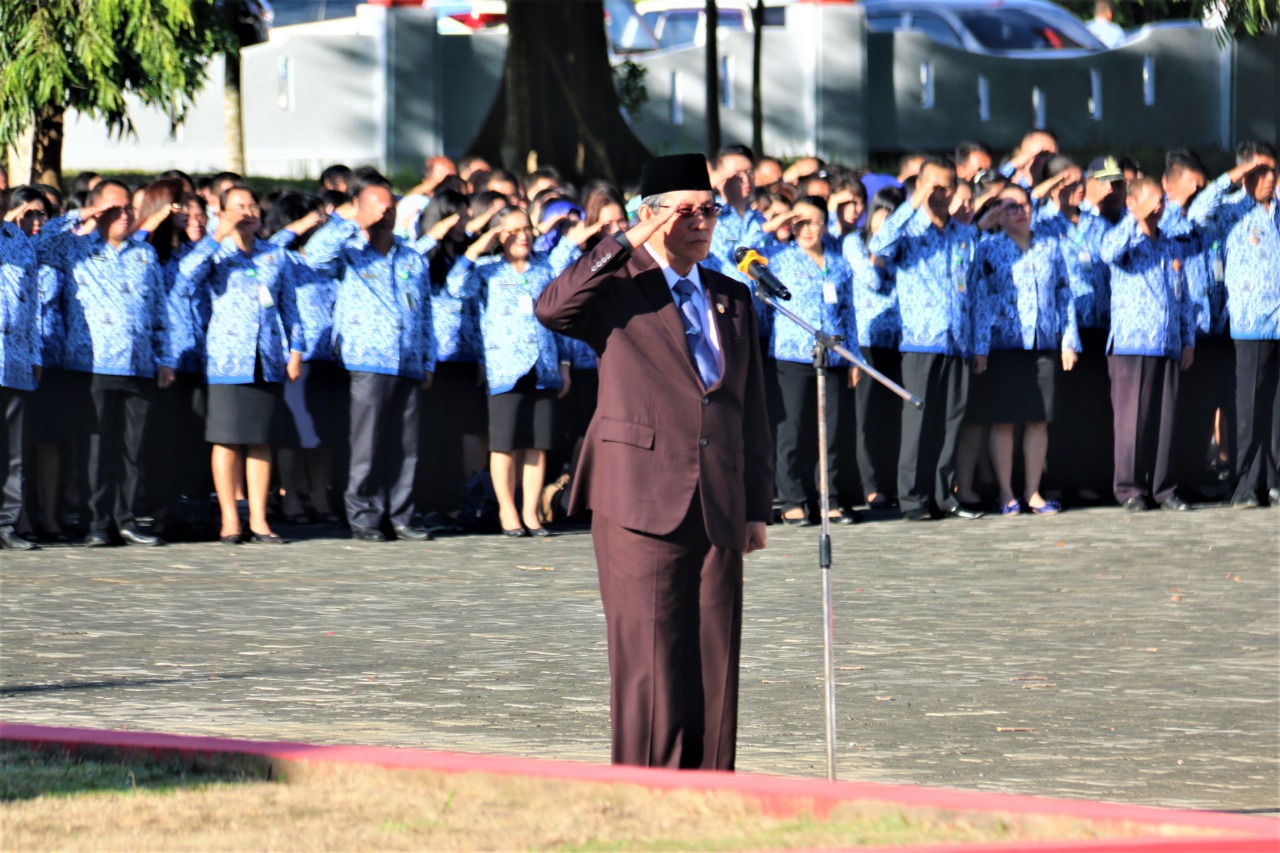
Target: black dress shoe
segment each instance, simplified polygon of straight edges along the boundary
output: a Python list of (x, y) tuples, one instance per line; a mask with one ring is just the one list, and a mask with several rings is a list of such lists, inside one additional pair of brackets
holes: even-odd
[(359, 541), (370, 542), (382, 542), (387, 540), (385, 536), (378, 528), (363, 528), (359, 529), (353, 529), (352, 534), (352, 538)]
[(159, 537), (142, 533), (135, 525), (127, 525), (119, 529), (120, 536), (126, 544), (131, 545), (144, 546), (148, 547), (161, 545), (162, 541)]
[(1268, 492), (1269, 501), (1272, 507), (1280, 507), (1280, 488), (1271, 488)]
[(1148, 506), (1145, 498), (1140, 495), (1134, 495), (1124, 501), (1123, 508), (1129, 512), (1143, 512), (1147, 510)]
[(220, 543), (224, 545), (234, 546), (242, 544), (244, 540), (243, 534), (237, 533), (238, 534), (222, 535), (219, 538)]
[(283, 545), (287, 543), (282, 537), (275, 533), (261, 534), (255, 532), (251, 532), (248, 538), (248, 542), (255, 544)]
[(1254, 509), (1260, 507), (1260, 501), (1256, 495), (1247, 495), (1247, 496), (1233, 500), (1231, 505), (1233, 509)]
[(901, 516), (904, 521), (927, 521), (932, 520), (932, 515), (927, 509), (914, 509), (912, 510), (905, 510), (901, 512)]
[(529, 537), (531, 534), (521, 526), (520, 528), (510, 529), (502, 529), (502, 534), (507, 537), (520, 538)]
[(1160, 505), (1163, 510), (1174, 511), (1187, 511), (1191, 509), (1191, 504), (1175, 495)]
[(961, 502), (946, 509), (946, 516), (967, 520), (972, 520), (979, 519), (985, 516), (985, 511), (975, 505)]
[(106, 533), (99, 531), (92, 531), (81, 542), (82, 546), (87, 548), (102, 547), (110, 546), (110, 540)]
[(21, 551), (34, 550), (38, 550), (39, 546), (35, 543), (28, 540), (17, 534), (13, 528), (9, 526), (0, 527), (0, 549)]
[(413, 541), (428, 541), (432, 539), (432, 534), (427, 530), (417, 527), (409, 525), (403, 525), (394, 527), (394, 531), (398, 539)]
[(542, 527), (532, 528), (527, 531), (527, 535), (536, 538), (548, 538), (555, 535), (547, 529)]

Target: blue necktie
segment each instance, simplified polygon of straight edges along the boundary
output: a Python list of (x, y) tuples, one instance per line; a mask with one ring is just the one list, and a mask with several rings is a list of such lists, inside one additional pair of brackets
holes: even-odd
[(677, 306), (682, 318), (688, 345), (705, 388), (711, 388), (719, 378), (718, 357), (708, 337), (703, 331), (703, 321), (692, 298), (695, 289), (693, 283), (687, 279), (681, 278), (674, 286), (674, 290), (677, 295)]

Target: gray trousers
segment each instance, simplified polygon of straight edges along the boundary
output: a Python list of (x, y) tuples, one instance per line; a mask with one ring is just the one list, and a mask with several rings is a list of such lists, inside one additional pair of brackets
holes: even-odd
[(380, 527), (385, 516), (395, 528), (410, 524), (415, 511), (414, 483), (417, 466), (421, 383), (417, 380), (394, 376), (362, 372), (350, 372), (350, 454), (349, 479), (344, 498), (349, 525), (354, 530)]

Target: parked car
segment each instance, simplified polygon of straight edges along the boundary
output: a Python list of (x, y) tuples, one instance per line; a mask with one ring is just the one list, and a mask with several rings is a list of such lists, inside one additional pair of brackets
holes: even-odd
[(1064, 8), (1048, 0), (863, 0), (868, 30), (875, 32), (914, 30), (922, 32), (934, 42), (970, 52), (1013, 56), (1060, 55), (1068, 51), (1098, 51), (1107, 49), (1078, 18)]
[[(504, 32), (506, 25), (506, 4), (504, 0), (425, 0), (423, 6), (436, 12), (439, 31), (444, 34), (456, 34), (472, 32)], [(604, 21), (609, 37), (611, 51), (615, 54), (627, 54), (656, 49), (659, 43), (641, 18), (630, 0), (604, 0), (605, 15)]]
[[(698, 0), (637, 0), (635, 8), (656, 38), (661, 48), (677, 48), (705, 44), (706, 38), (705, 3)], [(752, 11), (755, 0), (717, 0), (718, 32), (753, 31)], [(783, 26), (785, 22), (785, 7), (781, 5), (766, 5), (764, 26)]]

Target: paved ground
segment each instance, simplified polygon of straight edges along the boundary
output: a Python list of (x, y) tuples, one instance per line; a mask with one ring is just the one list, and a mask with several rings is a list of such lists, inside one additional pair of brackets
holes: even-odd
[[(1059, 516), (920, 524), (885, 521), (834, 530), (840, 778), (1098, 799), (1181, 807), (1273, 811), (1280, 809), (1280, 510), (1203, 509), (1184, 514), (1096, 509)], [(579, 533), (542, 541), (475, 537), (373, 546), (320, 537), (285, 547), (198, 545), (0, 554), (0, 719), (29, 723), (140, 729), (249, 738), (373, 744), (603, 761), (608, 755), (607, 676), (603, 626), (589, 536)], [(813, 776), (825, 774), (821, 671), (821, 598), (814, 529), (771, 529), (770, 549), (748, 558), (739, 765), (745, 771)]]

